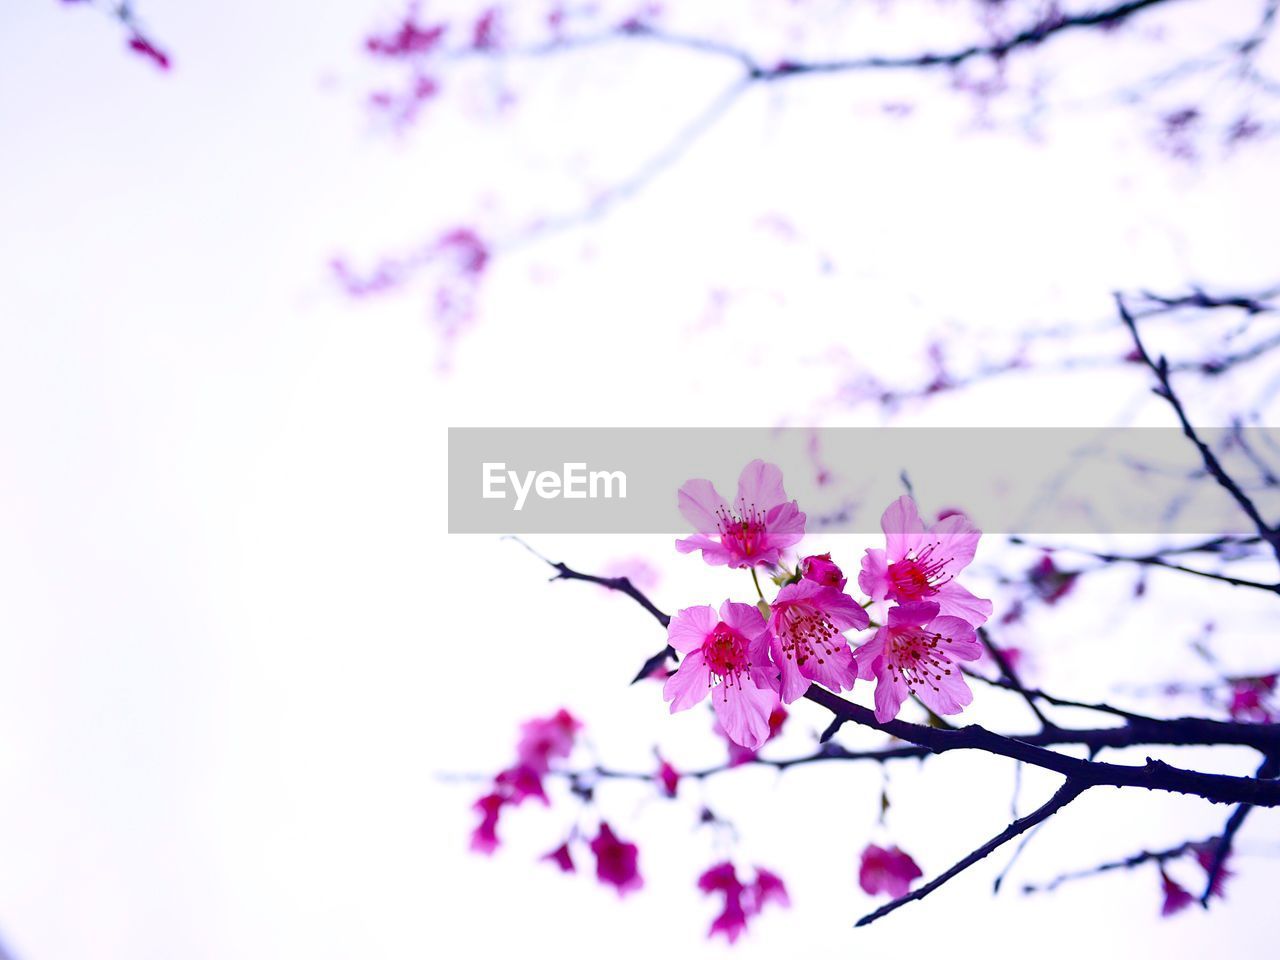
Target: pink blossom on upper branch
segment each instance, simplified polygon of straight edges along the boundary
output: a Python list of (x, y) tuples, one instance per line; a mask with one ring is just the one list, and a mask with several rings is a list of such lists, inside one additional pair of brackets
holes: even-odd
[(858, 585), (873, 600), (889, 600), (900, 603), (924, 600), (936, 602), (944, 614), (961, 617), (976, 626), (985, 623), (992, 611), (992, 601), (975, 597), (954, 579), (973, 559), (981, 533), (962, 513), (952, 513), (926, 529), (913, 499), (905, 494), (885, 509), (880, 523), (886, 537), (886, 550), (868, 549), (863, 559)]
[(671, 702), (671, 713), (687, 709), (700, 702), (710, 693), (714, 710), (727, 736), (736, 743), (756, 751), (770, 736), (769, 717), (778, 700), (774, 671), (769, 661), (767, 628), (763, 616), (755, 606), (725, 600), (718, 614), (712, 606), (697, 606), (682, 609), (668, 626), (668, 642), (682, 657), (679, 667), (664, 685), (664, 699)]
[(870, 843), (862, 852), (859, 873), (859, 885), (869, 896), (886, 893), (893, 898), (901, 897), (909, 891), (911, 883), (924, 874), (912, 858), (896, 846), (886, 849)]
[(638, 870), (638, 849), (635, 844), (624, 842), (615, 835), (607, 823), (601, 821), (598, 836), (590, 841), (590, 847), (597, 860), (597, 877), (602, 883), (615, 887), (620, 897), (639, 889), (644, 885)]
[(978, 659), (983, 651), (971, 624), (955, 616), (940, 615), (938, 602), (907, 602), (889, 610), (888, 621), (870, 640), (855, 652), (860, 679), (876, 679), (875, 716), (881, 723), (894, 719), (907, 695), (915, 695), (926, 707), (940, 715), (956, 714), (972, 701), (972, 694), (963, 677), (958, 662)]
[(857, 669), (849, 642), (842, 632), (849, 629), (865, 629), (869, 624), (868, 614), (858, 603), (835, 587), (821, 585), (811, 579), (784, 586), (771, 606), (769, 623), (771, 656), (781, 672), (781, 699), (787, 704), (803, 696), (813, 681), (837, 692), (851, 689), (857, 676)]
[(801, 570), (803, 579), (812, 581), (824, 586), (834, 587), (843, 591), (847, 581), (840, 567), (833, 562), (830, 553), (806, 557), (801, 563)]
[(748, 464), (740, 474), (736, 501), (727, 503), (708, 479), (688, 480), (678, 491), (678, 504), (681, 514), (699, 531), (695, 536), (676, 541), (676, 549), (683, 554), (701, 550), (706, 563), (741, 568), (779, 564), (782, 551), (795, 545), (803, 538), (806, 518), (794, 500), (788, 500), (783, 487), (781, 470), (776, 466), (757, 459)]

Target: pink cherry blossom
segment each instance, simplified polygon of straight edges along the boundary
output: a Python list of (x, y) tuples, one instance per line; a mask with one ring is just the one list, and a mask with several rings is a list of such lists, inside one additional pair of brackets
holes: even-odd
[(674, 798), (677, 794), (680, 775), (668, 761), (659, 757), (658, 781), (665, 795), (670, 798)]
[[(714, 730), (719, 736), (724, 737), (727, 745), (730, 766), (734, 767), (753, 761), (757, 755), (757, 750), (746, 748), (735, 742), (726, 734), (717, 717), (714, 723)], [(789, 715), (787, 710), (780, 703), (773, 708), (768, 719), (769, 735), (767, 740), (771, 740), (781, 732)]]
[(758, 912), (771, 901), (781, 907), (790, 907), (789, 895), (784, 883), (776, 874), (761, 867), (756, 867), (756, 880), (748, 890), (754, 906), (754, 912)]
[(862, 853), (859, 874), (859, 883), (864, 892), (872, 896), (886, 893), (893, 898), (904, 896), (909, 890), (912, 883), (924, 874), (911, 857), (896, 846), (886, 849), (874, 844), (868, 844)]
[(1231, 700), (1229, 704), (1229, 711), (1232, 719), (1239, 722), (1271, 723), (1280, 718), (1280, 710), (1271, 701), (1271, 697), (1276, 693), (1278, 676), (1273, 674), (1266, 676), (1236, 679), (1231, 682)]
[(890, 610), (887, 623), (878, 630), (873, 639), (858, 648), (855, 655), (860, 679), (876, 679), (875, 716), (882, 723), (895, 718), (908, 695), (915, 695), (927, 708), (940, 715), (957, 714), (973, 700), (957, 661), (971, 661), (981, 656), (982, 650), (973, 626), (959, 617), (940, 615), (938, 602), (907, 602)]
[(1162, 868), (1160, 872), (1164, 898), (1161, 910), (1161, 915), (1166, 917), (1177, 913), (1189, 906), (1195, 899), (1186, 889), (1170, 878)]
[(482, 819), (472, 833), (470, 845), (472, 851), (488, 855), (492, 854), (499, 844), (496, 832), (501, 810), (506, 801), (505, 797), (492, 792), (476, 801), (473, 808), (481, 813)]
[(520, 738), (517, 748), (517, 755), (521, 764), (539, 773), (544, 773), (548, 770), (552, 759), (568, 757), (572, 749), (577, 732), (581, 729), (582, 724), (564, 709), (560, 709), (554, 714), (546, 718), (530, 720), (522, 725)]
[(710, 605), (682, 609), (668, 626), (668, 642), (682, 657), (678, 669), (664, 684), (664, 699), (670, 701), (672, 713), (690, 708), (711, 694), (713, 708), (727, 736), (736, 743), (755, 751), (770, 737), (769, 717), (778, 700), (774, 670), (768, 655), (768, 632), (763, 616), (755, 606), (725, 600), (718, 613)]
[(926, 529), (912, 498), (904, 494), (885, 510), (880, 523), (886, 537), (886, 550), (868, 549), (863, 558), (859, 586), (873, 600), (891, 600), (898, 603), (926, 600), (938, 603), (945, 615), (962, 617), (975, 626), (985, 623), (992, 611), (991, 601), (975, 597), (954, 579), (973, 559), (981, 533), (963, 514), (952, 513)]
[(503, 796), (506, 800), (514, 805), (518, 805), (528, 798), (538, 799), (545, 805), (549, 805), (549, 800), (544, 790), (541, 777), (542, 772), (525, 765), (518, 765), (500, 772), (494, 779), (495, 792)]
[(567, 841), (555, 849), (544, 855), (540, 859), (544, 861), (555, 863), (561, 871), (569, 873), (577, 871)]
[(837, 692), (850, 689), (857, 677), (857, 667), (848, 641), (842, 632), (849, 629), (865, 629), (869, 624), (869, 616), (862, 607), (836, 587), (824, 586), (813, 580), (803, 580), (783, 587), (772, 604), (769, 622), (771, 656), (781, 672), (781, 697), (784, 703), (790, 703), (804, 695), (813, 681)]
[(1038, 597), (1048, 605), (1054, 605), (1071, 591), (1078, 577), (1078, 572), (1064, 571), (1057, 567), (1049, 553), (1045, 553), (1036, 565), (1032, 567), (1028, 574), (1028, 581)]
[(615, 887), (620, 897), (643, 887), (643, 880), (638, 871), (638, 849), (635, 844), (624, 842), (615, 835), (607, 823), (602, 821), (599, 828), (599, 835), (590, 842), (590, 847), (597, 860), (597, 878), (603, 883)]
[(840, 567), (833, 562), (830, 553), (806, 557), (801, 564), (802, 578), (812, 581), (824, 586), (834, 587), (843, 591), (847, 581)]
[(741, 881), (733, 864), (727, 861), (712, 866), (698, 878), (698, 888), (706, 894), (721, 894), (724, 899), (723, 907), (710, 926), (708, 936), (713, 937), (719, 932), (732, 944), (746, 930), (749, 917), (759, 914), (768, 903), (773, 902), (781, 906), (790, 906), (790, 901), (785, 886), (780, 878), (770, 871), (757, 867), (755, 879), (747, 885)]
[[(1217, 855), (1218, 843), (1213, 840), (1205, 843), (1197, 844), (1192, 848), (1196, 861), (1205, 872), (1207, 878), (1212, 872), (1214, 861)], [(1221, 898), (1225, 897), (1225, 885), (1227, 880), (1234, 876), (1234, 872), (1228, 869), (1229, 852), (1220, 867), (1218, 874), (1214, 879), (1210, 892), (1211, 896), (1215, 896)]]
[(676, 541), (677, 550), (684, 554), (700, 549), (706, 563), (741, 568), (779, 564), (782, 551), (796, 545), (803, 537), (806, 517), (794, 500), (788, 500), (784, 491), (780, 468), (755, 459), (744, 468), (739, 479), (737, 499), (729, 505), (709, 480), (697, 479), (687, 481), (678, 491), (678, 505), (681, 513), (698, 532), (695, 536)]

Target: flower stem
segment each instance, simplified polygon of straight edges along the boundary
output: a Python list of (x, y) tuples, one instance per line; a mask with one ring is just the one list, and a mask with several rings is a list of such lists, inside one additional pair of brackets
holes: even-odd
[(760, 599), (763, 600), (765, 599), (759, 583), (755, 568), (751, 566), (750, 571), (755, 586)]

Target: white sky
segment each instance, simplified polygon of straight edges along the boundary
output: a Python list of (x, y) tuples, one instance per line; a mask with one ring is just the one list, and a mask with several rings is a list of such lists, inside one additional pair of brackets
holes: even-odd
[[(950, 324), (1004, 332), (1033, 322), (1106, 320), (1112, 288), (1263, 285), (1275, 281), (1276, 146), (1269, 144), (1185, 166), (1152, 151), (1148, 115), (1125, 109), (1062, 109), (1033, 136), (973, 129), (970, 103), (942, 94), (939, 79), (849, 77), (753, 91), (678, 166), (605, 221), (497, 261), (478, 320), (443, 375), (421, 295), (353, 305), (335, 291), (324, 265), (338, 251), (368, 262), (462, 221), (504, 231), (533, 214), (574, 209), (583, 181), (607, 183), (717, 92), (725, 67), (682, 54), (625, 48), (511, 69), (523, 104), (500, 122), (477, 121), (492, 74), (401, 139), (374, 130), (360, 104), (373, 79), (358, 40), (399, 13), (395, 2), (147, 3), (139, 11), (177, 65), (167, 77), (127, 53), (114, 23), (55, 3), (9, 4), (0, 15), (0, 739), (0, 934), (19, 958), (401, 957), (555, 950), (567, 958), (720, 952), (701, 938), (715, 910), (692, 886), (715, 852), (707, 834), (690, 832), (697, 803), (659, 804), (631, 785), (605, 785), (600, 798), (619, 832), (640, 842), (648, 889), (628, 901), (529, 861), (558, 842), (569, 808), (519, 811), (503, 833), (512, 842), (492, 863), (466, 853), (473, 790), (435, 781), (438, 770), (490, 771), (508, 761), (517, 722), (563, 704), (580, 713), (610, 763), (647, 766), (652, 742), (686, 764), (716, 752), (702, 712), (667, 719), (655, 689), (619, 685), (662, 638), (641, 612), (578, 583), (547, 586), (539, 564), (513, 544), (445, 535), (444, 428), (453, 425), (875, 423), (833, 404), (848, 357), (902, 383), (916, 378), (919, 345)], [(742, 857), (780, 870), (796, 907), (767, 915), (737, 948), (742, 957), (804, 951), (1192, 957), (1250, 949), (1271, 933), (1277, 865), (1242, 859), (1229, 902), (1161, 924), (1153, 872), (1081, 882), (1051, 898), (989, 897), (993, 865), (979, 866), (925, 903), (854, 935), (847, 926), (872, 905), (855, 887), (856, 853), (868, 839), (901, 842), (932, 875), (1006, 824), (1012, 769), (997, 760), (951, 756), (891, 769), (890, 832), (874, 828), (881, 774), (870, 768), (738, 773), (708, 787), (709, 802), (743, 831)], [(1204, 619), (1222, 619), (1223, 655), (1249, 667), (1269, 658), (1259, 616), (1237, 598), (1154, 583), (1152, 609), (1112, 622), (1130, 581), (1117, 574), (1062, 614), (1027, 627), (1046, 684), (1081, 696), (1106, 694), (1111, 683), (1164, 680)], [(1089, 795), (1042, 831), (1014, 877), (1029, 880), (1217, 830), (1226, 812), (1173, 797)], [(1111, 424), (1147, 386), (1128, 370), (1079, 378), (1026, 378), (934, 406), (912, 423)], [(667, 610), (744, 590), (746, 581), (675, 556), (666, 537), (540, 541), (543, 550), (589, 570), (621, 555), (645, 555), (665, 572), (655, 598)], [(1036, 69), (1061, 72), (1059, 96), (1074, 103), (1142, 72), (1141, 42), (1121, 56), (1088, 37), (1062, 41)], [(1255, 14), (1255, 2), (1189, 3), (1171, 39), (1194, 53)], [(932, 4), (913, 5), (902, 30), (939, 31)], [(758, 224), (781, 211), (802, 239), (784, 244)], [(733, 304), (721, 322), (705, 322), (708, 291), (724, 288)], [(1275, 820), (1261, 812), (1241, 840), (1264, 848)], [(799, 752), (822, 717), (799, 714), (789, 744)], [(906, 121), (883, 117), (879, 104), (907, 99), (923, 105)], [(1023, 804), (1051, 790), (1052, 779), (1026, 775)], [(860, 21), (812, 43), (863, 37)], [(1220, 760), (1222, 769), (1252, 769), (1244, 755)], [(690, 22), (730, 15), (709, 3)]]

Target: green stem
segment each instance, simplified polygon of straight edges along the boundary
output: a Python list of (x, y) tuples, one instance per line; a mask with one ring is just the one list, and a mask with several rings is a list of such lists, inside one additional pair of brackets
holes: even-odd
[(750, 571), (755, 586), (760, 599), (763, 600), (765, 599), (759, 583), (755, 568), (751, 566)]

